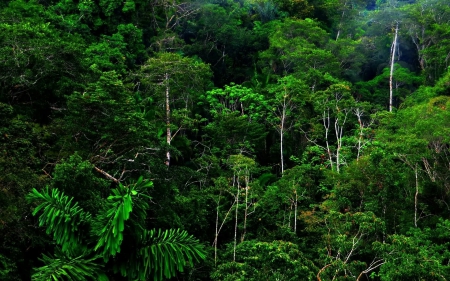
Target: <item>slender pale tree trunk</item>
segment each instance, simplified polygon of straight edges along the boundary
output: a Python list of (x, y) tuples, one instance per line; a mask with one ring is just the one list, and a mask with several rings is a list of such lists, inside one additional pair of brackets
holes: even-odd
[(343, 127), (340, 127), (338, 122), (340, 121), (338, 120), (340, 119), (336, 118), (335, 123), (335, 132), (337, 141), (336, 156), (336, 170), (338, 174), (340, 171), (340, 163), (341, 161), (340, 156), (340, 152), (342, 145), (342, 137)]
[(397, 21), (395, 29), (395, 33), (393, 41), (391, 48), (391, 53), (390, 70), (389, 87), (390, 85), (389, 105), (389, 112), (392, 112), (393, 104), (393, 80), (394, 68), (394, 64), (396, 53), (397, 48), (398, 28), (398, 23)]
[(414, 222), (415, 227), (417, 227), (417, 217), (418, 199), (419, 190), (418, 175), (418, 165), (416, 162), (414, 170), (415, 174), (415, 189), (416, 187), (414, 200), (415, 205)]
[[(344, 114), (341, 126), (339, 123), (339, 117), (336, 117), (335, 122), (335, 126), (336, 142), (337, 146), (336, 151), (336, 170), (339, 174), (340, 170), (340, 165), (342, 161), (340, 152), (342, 148), (343, 142), (343, 131), (346, 121), (348, 113), (348, 111), (344, 109), (340, 111), (344, 111)], [(337, 111), (339, 111), (339, 108), (337, 108)]]
[(237, 185), (236, 202), (235, 219), (234, 242), (233, 257), (233, 261), (235, 261), (236, 254), (237, 238), (238, 219), (238, 215), (239, 199), (240, 187), (239, 178), (239, 174), (237, 177)]
[(215, 265), (217, 265), (217, 249), (218, 235), (219, 231), (218, 226), (219, 218), (220, 196), (220, 194), (217, 202), (216, 215), (215, 236), (214, 245), (214, 255)]
[(336, 40), (337, 42), (340, 35), (342, 26), (343, 26), (343, 21), (345, 17), (345, 7), (347, 6), (347, 2), (344, 2), (343, 6), (343, 10), (341, 14), (341, 17), (338, 25), (338, 29), (336, 37), (335, 41)]
[(328, 108), (327, 113), (324, 109), (323, 116), (323, 123), (325, 131), (325, 137), (326, 149), (330, 163), (331, 168), (332, 172), (334, 170), (334, 166), (332, 156), (331, 150), (329, 144), (328, 137), (330, 122), (330, 117), (329, 110)]
[(220, 227), (218, 226), (219, 220), (220, 199), (221, 194), (220, 193), (218, 200), (217, 199), (216, 217), (216, 221), (215, 238), (213, 243), (214, 247), (215, 259), (215, 265), (217, 265), (217, 254), (218, 236), (219, 234), (227, 219), (227, 218), (232, 211), (232, 209), (236, 201), (234, 201), (229, 209), (226, 214), (224, 219), (223, 219), (221, 224)]
[(298, 199), (298, 195), (296, 190), (294, 189), (295, 198), (294, 207), (294, 233), (296, 233), (297, 223), (297, 213)]
[[(165, 72), (166, 92), (165, 96), (166, 108), (166, 141), (169, 146), (170, 146), (172, 137), (171, 134), (170, 121), (171, 117), (170, 110), (170, 97), (169, 78), (169, 74)], [(166, 153), (166, 165), (169, 166), (170, 164), (170, 153), (169, 148)]]
[(414, 173), (415, 179), (415, 185), (414, 204), (414, 226), (417, 227), (417, 222), (420, 218), (417, 217), (418, 209), (418, 205), (419, 185), (419, 180), (418, 176), (419, 172), (419, 164), (416, 162), (409, 160), (406, 155), (399, 155), (400, 159), (411, 168), (411, 169)]
[(248, 213), (248, 207), (249, 209), (248, 202), (248, 191), (249, 185), (248, 187), (249, 179), (247, 175), (245, 177), (245, 203), (244, 218), (243, 233), (241, 237), (241, 242), (243, 242), (245, 238), (246, 232), (246, 225)]
[(363, 135), (364, 125), (361, 118), (363, 114), (363, 111), (358, 108), (355, 111), (355, 115), (357, 116), (359, 127), (359, 134), (357, 144), (357, 162), (359, 161), (361, 153), (362, 147)]
[(285, 109), (283, 106), (283, 109), (280, 127), (280, 149), (281, 167), (281, 174), (285, 173), (284, 172), (284, 164), (283, 147), (284, 127), (285, 123)]

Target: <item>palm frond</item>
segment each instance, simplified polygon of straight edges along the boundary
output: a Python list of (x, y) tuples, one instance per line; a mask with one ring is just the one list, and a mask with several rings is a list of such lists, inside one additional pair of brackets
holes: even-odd
[(83, 253), (75, 257), (70, 256), (67, 252), (65, 253), (61, 251), (61, 249), (57, 248), (54, 257), (52, 256), (43, 255), (42, 261), (45, 265), (37, 269), (32, 278), (33, 281), (57, 281), (61, 280), (76, 281), (94, 280), (103, 281), (108, 281), (107, 277), (103, 271), (102, 268), (96, 261), (99, 257), (88, 258), (88, 253)]
[(147, 193), (149, 188), (153, 187), (153, 182), (149, 181), (143, 181), (143, 177), (140, 177), (137, 182), (128, 187), (136, 192), (133, 198), (133, 210), (132, 214), (130, 218), (131, 222), (130, 224), (133, 228), (131, 230), (133, 234), (137, 238), (141, 237), (142, 233), (145, 229), (145, 224), (147, 216), (147, 211), (149, 208), (149, 203), (152, 199)]
[(31, 192), (27, 195), (27, 199), (32, 202), (39, 202), (40, 204), (32, 211), (34, 216), (42, 210), (43, 211), (39, 218), (39, 226), (46, 226), (46, 234), (53, 234), (53, 237), (57, 244), (62, 246), (62, 250), (65, 251), (71, 248), (75, 248), (78, 244), (80, 237), (78, 230), (81, 225), (90, 221), (91, 215), (80, 208), (77, 202), (73, 203), (73, 197), (66, 196), (64, 193), (55, 188), (51, 189), (47, 186), (42, 192), (42, 193), (33, 188)]
[(193, 236), (188, 234), (185, 230), (176, 229), (162, 230), (154, 230), (146, 231), (142, 238), (144, 245), (139, 252), (139, 253), (143, 260), (143, 275), (139, 276), (139, 280), (145, 280), (149, 275), (153, 275), (152, 280), (156, 281), (174, 277), (178, 271), (183, 272), (185, 267), (201, 260), (205, 259), (206, 255), (202, 245)]
[(110, 256), (114, 256), (118, 253), (120, 253), (120, 249), (123, 239), (123, 232), (125, 228), (125, 222), (129, 219), (134, 206), (139, 203), (136, 209), (142, 211), (138, 213), (145, 219), (145, 214), (140, 214), (148, 208), (148, 203), (145, 203), (138, 198), (149, 198), (144, 192), (146, 188), (152, 186), (152, 182), (144, 182), (141, 177), (136, 183), (126, 187), (120, 183), (117, 189), (112, 189), (112, 194), (108, 197), (105, 211), (100, 215), (98, 217), (92, 228), (93, 234), (98, 237), (98, 241), (94, 249), (96, 251), (102, 248), (102, 252), (106, 262)]

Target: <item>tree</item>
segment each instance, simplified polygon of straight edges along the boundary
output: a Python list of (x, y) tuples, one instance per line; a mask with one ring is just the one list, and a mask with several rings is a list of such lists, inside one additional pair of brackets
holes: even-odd
[(263, 50), (267, 45), (266, 28), (259, 20), (263, 21), (274, 16), (273, 11), (273, 3), (265, 0), (261, 13), (257, 2), (252, 3), (245, 1), (239, 2), (227, 1), (223, 1), (219, 3), (205, 3), (200, 6), (199, 12), (194, 20), (187, 21), (183, 26), (183, 30), (181, 36), (186, 44), (181, 51), (190, 56), (197, 56), (210, 65), (213, 72), (213, 81), (217, 87), (222, 87), (232, 82), (237, 83), (242, 83), (249, 80), (254, 73), (254, 65), (257, 60), (257, 50)]
[[(402, 5), (401, 1), (394, 0), (390, 1), (387, 1), (381, 4), (376, 11), (372, 12), (373, 17), (371, 20), (372, 28), (377, 28), (373, 30), (377, 34), (380, 30), (383, 32), (387, 31), (392, 35), (390, 52), (389, 53), (389, 60), (388, 62), (390, 71), (389, 76), (389, 88), (388, 109), (391, 113), (393, 109), (393, 79), (395, 67), (395, 61), (399, 59), (398, 55), (400, 50), (400, 46), (399, 33), (403, 23), (401, 19), (403, 18), (403, 11), (398, 8)], [(385, 35), (380, 35), (381, 40), (387, 41), (388, 37)]]
[(395, 157), (399, 159), (413, 172), (412, 179), (414, 190), (414, 213), (413, 222), (415, 227), (418, 227), (418, 221), (423, 218), (425, 206), (421, 205), (419, 201), (419, 195), (426, 193), (425, 186), (424, 175), (428, 176), (431, 181), (438, 184), (445, 198), (447, 195), (448, 185), (443, 182), (447, 182), (448, 173), (441, 170), (436, 170), (432, 167), (448, 167), (445, 160), (441, 157), (447, 158), (448, 150), (443, 147), (450, 141), (447, 136), (449, 131), (448, 122), (450, 117), (447, 112), (447, 107), (450, 100), (446, 97), (431, 98), (427, 103), (423, 103), (406, 108), (400, 111), (396, 117), (389, 124), (384, 126), (379, 130), (377, 138), (385, 143), (389, 143), (389, 147)]
[(281, 174), (283, 174), (285, 168), (284, 167), (285, 162), (284, 157), (285, 152), (283, 147), (285, 134), (293, 128), (298, 121), (298, 119), (301, 115), (301, 109), (307, 99), (308, 87), (302, 80), (297, 79), (290, 75), (279, 79), (278, 84), (269, 87), (269, 97), (266, 105), (267, 115), (267, 122), (280, 134), (280, 160)]
[(210, 75), (209, 66), (199, 61), (190, 58), (186, 58), (174, 53), (160, 53), (155, 57), (150, 59), (142, 66), (138, 76), (144, 89), (138, 89), (141, 91), (148, 91), (145, 96), (148, 98), (152, 96), (159, 102), (161, 101), (161, 96), (163, 96), (163, 106), (165, 110), (165, 119), (166, 141), (167, 146), (165, 163), (169, 167), (171, 158), (170, 149), (170, 144), (177, 133), (186, 129), (182, 124), (177, 125), (175, 133), (173, 133), (172, 118), (176, 111), (182, 109), (189, 110), (195, 104), (199, 94), (206, 89)]
[(358, 31), (358, 26), (355, 31), (355, 29), (351, 28), (351, 23), (360, 16), (361, 11), (365, 8), (367, 1), (363, 0), (324, 0), (315, 1), (313, 0), (313, 4), (315, 5), (316, 15), (326, 14), (327, 18), (323, 20), (329, 21), (333, 28), (335, 39), (335, 41), (346, 38), (348, 36), (354, 37), (353, 32)]
[(34, 252), (26, 250), (31, 247), (38, 251), (43, 248), (46, 241), (35, 228), (32, 217), (28, 215), (30, 209), (24, 196), (33, 188), (39, 188), (48, 183), (49, 179), (41, 170), (45, 163), (43, 153), (48, 151), (48, 143), (52, 138), (47, 128), (36, 123), (21, 110), (5, 103), (0, 102), (0, 169), (3, 173), (0, 177), (0, 230), (0, 279), (7, 281), (27, 280), (31, 275), (31, 267), (36, 257)]
[(398, 28), (398, 23), (397, 21), (395, 26), (394, 33), (394, 37), (393, 42), (391, 47), (390, 60), (390, 66), (389, 85), (390, 92), (389, 97), (389, 111), (392, 112), (393, 105), (393, 81), (394, 65), (397, 49), (398, 34), (399, 26)]
[[(318, 92), (314, 98), (315, 109), (319, 115), (318, 118), (322, 125), (312, 124), (312, 134), (305, 133), (306, 138), (312, 143), (322, 149), (326, 154), (328, 158), (328, 163), (332, 171), (340, 172), (340, 166), (346, 163), (346, 161), (342, 151), (345, 147), (345, 142), (347, 137), (344, 133), (348, 125), (349, 120), (356, 107), (355, 101), (351, 95), (349, 85), (345, 83), (338, 83), (330, 86), (327, 90)], [(322, 133), (321, 139), (316, 138)], [(318, 126), (324, 127), (320, 129)], [(335, 140), (332, 142), (333, 136)]]
[(2, 101), (27, 107), (27, 113), (35, 114), (34, 118), (43, 122), (48, 122), (48, 113), (42, 113), (62, 108), (60, 98), (82, 88), (83, 74), (86, 70), (82, 64), (82, 50), (86, 48), (86, 43), (80, 35), (61, 32), (52, 24), (46, 20), (44, 8), (35, 1), (11, 1), (7, 8), (0, 10), (0, 43), (0, 56), (3, 67), (0, 71), (1, 95)]
[[(242, 280), (242, 279), (254, 281), (261, 280), (268, 280), (272, 281), (279, 280), (315, 280), (314, 272), (318, 269), (313, 262), (303, 253), (301, 248), (295, 243), (278, 240), (267, 242), (251, 240), (242, 243), (236, 248), (240, 258), (234, 262), (225, 262), (219, 265), (215, 271), (211, 274), (212, 280)], [(228, 251), (226, 257), (232, 254)]]
[(376, 236), (376, 234), (381, 228), (383, 222), (371, 212), (357, 212), (353, 213), (349, 212), (343, 214), (332, 210), (330, 210), (325, 216), (323, 220), (324, 227), (328, 230), (324, 233), (322, 242), (326, 245), (324, 249), (322, 247), (322, 259), (321, 263), (325, 265), (317, 272), (317, 279), (321, 281), (324, 276), (335, 280), (341, 273), (346, 277), (350, 276), (358, 280), (364, 275), (376, 269), (384, 264), (384, 260), (378, 256), (373, 257), (370, 263), (357, 259), (362, 253), (366, 254), (371, 252), (371, 243)]
[(283, 21), (275, 21), (270, 23), (271, 31), (269, 38), (270, 47), (265, 51), (260, 53), (260, 62), (265, 72), (277, 76), (285, 76), (296, 72), (297, 77), (301, 79), (314, 91), (321, 89), (322, 78), (324, 73), (328, 72), (332, 75), (339, 73), (339, 67), (332, 53), (324, 47), (329, 39), (326, 31), (322, 29), (317, 21), (308, 18), (304, 20), (286, 19)]
[(419, 66), (426, 80), (430, 84), (438, 80), (440, 76), (444, 73), (448, 63), (448, 53), (443, 46), (448, 39), (448, 33), (450, 9), (445, 1), (439, 0), (426, 1), (420, 0), (412, 4), (403, 7), (407, 29), (407, 33), (410, 37), (416, 49)]
[(205, 133), (202, 137), (202, 144), (208, 146), (215, 156), (224, 161), (231, 155), (240, 154), (244, 154), (250, 156), (254, 155), (261, 150), (262, 143), (267, 133), (263, 122), (265, 115), (267, 102), (262, 94), (256, 92), (250, 88), (232, 83), (221, 89), (213, 89), (200, 96), (200, 100), (199, 105), (207, 105), (206, 112), (206, 116), (205, 121), (209, 121), (203, 128)]
[(437, 224), (435, 229), (426, 228), (422, 229), (415, 228), (410, 230), (405, 235), (395, 234), (389, 237), (387, 243), (378, 243), (375, 245), (383, 254), (385, 262), (380, 268), (379, 272), (376, 275), (382, 280), (407, 280), (415, 279), (438, 280), (445, 280), (449, 273), (450, 268), (445, 261), (450, 255), (448, 248), (448, 240), (441, 239), (447, 231), (448, 221), (440, 220)]
[[(134, 172), (149, 173), (148, 163), (159, 156), (152, 155), (160, 148), (155, 130), (155, 124), (148, 121), (145, 112), (140, 110), (140, 101), (135, 98), (130, 90), (115, 71), (102, 72), (94, 65), (91, 69), (99, 76), (98, 80), (88, 84), (84, 92), (76, 92), (67, 97), (67, 111), (63, 117), (54, 121), (52, 128), (56, 133), (61, 135), (58, 141), (58, 145), (64, 154), (59, 156), (67, 157), (77, 150), (83, 158), (87, 158), (95, 166), (97, 171), (101, 173), (107, 178), (116, 182), (123, 181)], [(110, 171), (110, 175), (104, 171)], [(57, 159), (54, 163), (61, 159)]]
[(392, 85), (392, 102), (394, 107), (398, 106), (420, 86), (423, 81), (422, 77), (413, 72), (407, 68), (398, 63), (395, 62), (393, 75), (391, 77), (390, 67), (385, 67), (380, 74), (371, 80), (357, 82), (354, 87), (355, 89), (355, 93), (359, 96), (361, 100), (369, 102), (373, 104), (389, 108), (389, 100), (386, 100), (386, 95), (390, 95), (390, 88)]
[(254, 160), (250, 158), (246, 157), (242, 155), (231, 155), (228, 164), (233, 172), (233, 176), (232, 187), (236, 188), (235, 203), (235, 216), (234, 239), (234, 244), (233, 261), (237, 260), (236, 259), (236, 247), (237, 243), (238, 221), (239, 197), (240, 197), (242, 186), (245, 190), (244, 207), (244, 218), (242, 234), (241, 239), (241, 243), (243, 242), (246, 234), (247, 218), (249, 214), (249, 209), (254, 203), (249, 199), (250, 179), (251, 173), (256, 165)]

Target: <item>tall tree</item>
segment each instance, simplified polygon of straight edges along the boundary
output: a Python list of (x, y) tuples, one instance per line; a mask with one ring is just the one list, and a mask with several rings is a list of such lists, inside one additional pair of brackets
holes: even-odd
[[(183, 110), (187, 113), (196, 103), (199, 95), (207, 88), (211, 74), (208, 65), (194, 59), (183, 57), (181, 55), (173, 53), (160, 53), (155, 57), (149, 59), (141, 68), (138, 77), (142, 86), (139, 86), (138, 91), (142, 91), (145, 93), (144, 97), (149, 98), (154, 98), (158, 105), (163, 107), (165, 111), (165, 120), (166, 142), (167, 146), (165, 163), (169, 167), (171, 158), (170, 146), (173, 138), (180, 132), (184, 131), (186, 127), (178, 123), (175, 128), (172, 123), (173, 114), (178, 111)], [(189, 118), (186, 114), (185, 118)]]
[(278, 132), (280, 139), (280, 163), (281, 173), (282, 175), (285, 169), (284, 146), (285, 136), (296, 124), (297, 126), (302, 113), (301, 114), (302, 107), (305, 103), (309, 90), (308, 86), (301, 80), (290, 75), (279, 79), (278, 84), (269, 86), (269, 99), (266, 106), (268, 114), (266, 121)]

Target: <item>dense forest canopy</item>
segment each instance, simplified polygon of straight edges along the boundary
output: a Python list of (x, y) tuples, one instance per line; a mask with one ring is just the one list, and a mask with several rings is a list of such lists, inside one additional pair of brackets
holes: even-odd
[(9, 0), (0, 4), (0, 280), (399, 280), (450, 280), (450, 2), (444, 0), (61, 0)]

